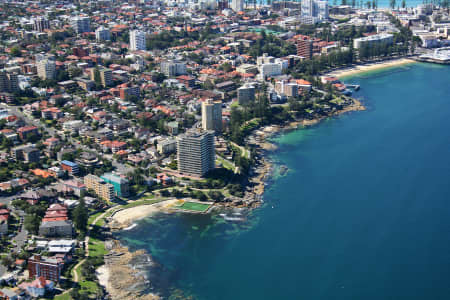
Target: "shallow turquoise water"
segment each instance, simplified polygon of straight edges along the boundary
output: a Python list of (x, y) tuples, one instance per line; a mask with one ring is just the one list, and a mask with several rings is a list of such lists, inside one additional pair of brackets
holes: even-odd
[(217, 215), (161, 215), (143, 220), (135, 229), (118, 234), (122, 241), (133, 249), (146, 248), (163, 267), (151, 272), (157, 290), (169, 290), (179, 288), (196, 299), (407, 299), (450, 299), (450, 89), (450, 67), (427, 64), (415, 64), (410, 66), (392, 69), (352, 78), (346, 81), (361, 84), (361, 90), (357, 95), (368, 107), (367, 111), (353, 113), (327, 120), (314, 127), (293, 132), (276, 138), (279, 148), (271, 159), (290, 168), (288, 174), (273, 181), (264, 196), (267, 205), (254, 211), (242, 222), (227, 222)]

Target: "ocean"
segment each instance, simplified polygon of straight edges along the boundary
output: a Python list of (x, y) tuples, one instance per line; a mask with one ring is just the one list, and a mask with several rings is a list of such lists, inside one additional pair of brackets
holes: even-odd
[(218, 212), (210, 215), (176, 214), (161, 214), (141, 220), (135, 228), (118, 233), (117, 237), (132, 250), (146, 249), (160, 266), (148, 271), (154, 288), (173, 300), (176, 294), (202, 300), (255, 299), (346, 299), (378, 300), (383, 299), (450, 299), (450, 78), (450, 67), (419, 63), (363, 74), (345, 79), (347, 83), (361, 84), (361, 90), (355, 94), (369, 109), (328, 119), (315, 126), (277, 136), (272, 140), (280, 147), (270, 157), (277, 166), (285, 165), (288, 169), (286, 174), (273, 176), (264, 195), (265, 205), (251, 212), (243, 211), (226, 212), (242, 221), (226, 221)]

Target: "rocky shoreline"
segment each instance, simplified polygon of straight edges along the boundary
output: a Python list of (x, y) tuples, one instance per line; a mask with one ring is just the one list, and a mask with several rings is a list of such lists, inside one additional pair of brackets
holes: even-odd
[[(158, 300), (162, 298), (157, 294), (149, 292), (150, 282), (146, 274), (149, 266), (153, 263), (150, 255), (143, 250), (131, 252), (117, 240), (112, 239), (106, 242), (109, 252), (105, 257), (105, 271), (108, 276), (104, 276), (103, 283), (107, 292), (112, 300), (125, 299)], [(246, 193), (244, 199), (237, 198), (232, 201), (219, 204), (220, 206), (232, 208), (257, 208), (263, 203), (262, 196), (264, 192), (267, 181), (271, 175), (273, 170), (273, 164), (269, 160), (267, 154), (277, 149), (276, 145), (267, 140), (277, 134), (284, 133), (297, 129), (301, 126), (306, 127), (317, 124), (324, 119), (353, 111), (361, 111), (366, 109), (362, 103), (356, 99), (350, 98), (352, 102), (340, 110), (334, 111), (326, 115), (311, 119), (303, 119), (290, 122), (283, 126), (268, 126), (259, 130), (259, 134), (253, 134), (253, 145), (256, 147), (260, 160), (249, 176), (249, 182), (252, 183), (252, 191)], [(121, 230), (130, 225), (131, 221), (126, 223), (127, 226), (118, 226), (118, 222), (109, 222), (107, 226), (114, 231)], [(135, 265), (136, 259), (148, 261), (143, 264)]]

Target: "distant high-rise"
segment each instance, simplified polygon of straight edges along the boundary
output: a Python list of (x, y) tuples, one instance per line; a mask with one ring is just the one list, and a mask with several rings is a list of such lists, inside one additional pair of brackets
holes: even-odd
[(41, 32), (44, 32), (45, 30), (50, 28), (50, 25), (49, 20), (44, 17), (40, 16), (40, 17), (35, 18), (33, 24), (33, 30)]
[(87, 17), (78, 16), (71, 19), (70, 23), (72, 27), (75, 31), (77, 33), (91, 32), (90, 25), (90, 19), (91, 18)]
[(177, 141), (177, 149), (178, 169), (180, 173), (196, 175), (197, 176), (203, 176), (208, 172), (215, 168), (215, 155), (214, 136), (214, 132), (210, 131), (206, 131), (202, 132), (189, 132), (179, 137)]
[(102, 26), (100, 26), (95, 30), (96, 38), (97, 41), (106, 41), (110, 40), (111, 37), (109, 29)]
[(232, 10), (236, 12), (244, 11), (244, 0), (232, 0), (231, 7)]
[(137, 30), (132, 30), (129, 35), (130, 37), (130, 49), (131, 51), (146, 50), (146, 37), (144, 32)]
[[(103, 68), (103, 67), (98, 69), (100, 77), (100, 81), (103, 87), (107, 87), (111, 85), (113, 82), (112, 74), (112, 70), (107, 68)], [(94, 68), (92, 68), (90, 73), (92, 82), (93, 81), (96, 81), (96, 69)]]
[(317, 21), (319, 21), (328, 19), (328, 2), (324, 0), (302, 0), (301, 3), (301, 15), (304, 17), (309, 17)]
[(219, 101), (213, 101), (212, 99), (208, 99), (202, 103), (202, 128), (205, 130), (212, 130), (219, 134), (222, 130), (222, 103)]
[(186, 64), (181, 62), (169, 60), (161, 62), (160, 67), (161, 73), (165, 74), (165, 75), (170, 77), (171, 76), (183, 75), (187, 74), (186, 69)]
[(36, 62), (37, 68), (37, 73), (39, 77), (43, 80), (51, 79), (55, 79), (56, 75), (56, 65), (54, 60), (53, 59), (46, 58)]
[(18, 78), (17, 74), (13, 73), (8, 73), (4, 71), (0, 71), (0, 92), (7, 92), (11, 93), (17, 91), (18, 91), (19, 87), (18, 86)]

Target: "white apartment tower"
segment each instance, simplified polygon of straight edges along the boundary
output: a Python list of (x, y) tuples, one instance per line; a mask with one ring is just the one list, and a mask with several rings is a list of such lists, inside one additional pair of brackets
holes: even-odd
[(219, 134), (222, 130), (222, 103), (219, 101), (213, 101), (212, 99), (208, 99), (202, 103), (202, 126), (203, 130), (210, 131), (214, 131)]
[(324, 20), (328, 19), (328, 2), (324, 0), (302, 0), (301, 3), (301, 15), (304, 17), (309, 17), (317, 21), (318, 20)]
[(89, 32), (91, 31), (90, 26), (90, 18), (88, 17), (78, 16), (71, 19), (70, 23), (72, 27), (75, 31), (76, 33), (81, 34), (79, 33)]
[(232, 10), (236, 12), (243, 11), (244, 11), (244, 0), (232, 0), (231, 7)]
[(50, 79), (54, 79), (56, 75), (56, 66), (55, 61), (51, 59), (46, 58), (36, 62), (38, 76), (43, 80)]
[(102, 26), (100, 26), (95, 30), (96, 38), (97, 41), (107, 41), (111, 39), (111, 37), (109, 29)]
[(179, 137), (177, 141), (177, 149), (178, 169), (180, 173), (195, 175), (201, 177), (215, 168), (215, 155), (214, 132), (210, 131), (199, 132), (195, 131), (193, 132), (189, 132)]
[(146, 50), (146, 37), (144, 32), (137, 30), (134, 30), (130, 31), (130, 49), (131, 51)]
[(36, 18), (35, 17), (33, 24), (33, 30), (41, 32), (44, 32), (45, 30), (50, 28), (50, 24), (49, 20), (44, 17), (40, 16)]

